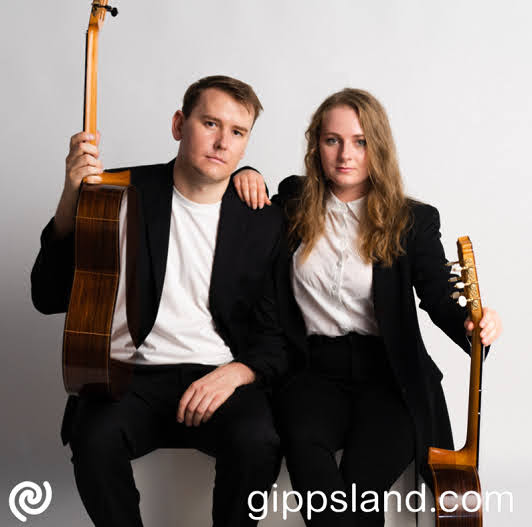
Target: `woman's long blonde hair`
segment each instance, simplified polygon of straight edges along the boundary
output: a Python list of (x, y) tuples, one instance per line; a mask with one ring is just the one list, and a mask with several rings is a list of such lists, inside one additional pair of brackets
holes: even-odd
[(371, 94), (362, 90), (347, 88), (328, 97), (317, 109), (306, 132), (307, 148), (305, 158), (306, 176), (304, 180), (302, 192), (297, 202), (289, 202), (287, 208), (289, 219), (289, 237), (293, 246), (299, 239), (304, 245), (301, 257), (303, 262), (308, 256), (325, 228), (326, 202), (329, 190), (327, 181), (322, 166), (319, 147), (321, 128), (324, 114), (333, 107), (344, 106), (352, 108), (358, 117), (367, 142), (368, 175), (370, 182), (365, 211), (360, 220), (358, 248), (362, 258), (366, 263), (380, 262), (386, 266), (391, 266), (395, 258), (404, 253), (402, 245), (402, 234), (407, 231), (411, 222), (408, 201), (404, 193), (402, 180), (398, 165), (395, 146), (389, 122), (384, 108)]

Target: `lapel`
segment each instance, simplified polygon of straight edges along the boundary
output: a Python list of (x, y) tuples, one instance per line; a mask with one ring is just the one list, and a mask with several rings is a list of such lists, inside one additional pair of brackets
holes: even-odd
[(167, 259), (173, 191), (173, 171), (174, 159), (167, 164), (160, 166), (160, 172), (151, 174), (144, 191), (144, 214), (146, 225), (148, 250), (154, 279), (156, 312), (159, 304), (163, 288)]
[(238, 273), (239, 257), (243, 248), (249, 213), (247, 206), (239, 199), (231, 179), (222, 199), (212, 271), (209, 292), (209, 308), (215, 320), (220, 313), (220, 307), (223, 299), (231, 289), (232, 281)]
[(156, 319), (164, 281), (168, 248), (173, 186), (173, 169), (174, 159), (167, 164), (153, 165), (145, 167), (138, 167), (132, 171), (132, 183), (139, 195), (139, 236), (136, 263), (136, 294), (129, 287), (125, 295), (134, 297), (128, 305), (134, 304), (134, 308), (128, 311), (128, 325), (129, 321), (129, 312), (139, 312), (138, 332), (131, 333), (137, 349), (150, 332)]

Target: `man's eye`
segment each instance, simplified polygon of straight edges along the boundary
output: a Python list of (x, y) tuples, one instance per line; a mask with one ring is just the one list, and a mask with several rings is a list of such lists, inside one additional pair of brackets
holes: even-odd
[(243, 136), (243, 133), (241, 131), (237, 130), (233, 130), (234, 135), (241, 136)]
[(211, 128), (217, 125), (216, 124), (216, 123), (212, 121), (206, 121), (205, 124), (207, 127), (211, 127)]

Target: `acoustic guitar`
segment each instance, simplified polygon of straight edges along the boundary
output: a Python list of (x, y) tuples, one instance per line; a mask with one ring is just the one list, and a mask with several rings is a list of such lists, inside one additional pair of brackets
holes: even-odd
[[(136, 197), (130, 184), (130, 171), (101, 173), (102, 183), (97, 185), (81, 183), (75, 223), (75, 270), (69, 306), (65, 322), (63, 344), (63, 378), (66, 391), (71, 394), (86, 395), (108, 399), (117, 399), (127, 387), (131, 370), (127, 364), (111, 360), (110, 353), (111, 331), (120, 271), (119, 230), (119, 214), (124, 193), (128, 192), (128, 215), (135, 213)], [(92, 1), (86, 41), (85, 87), (84, 110), (84, 130), (96, 136), (97, 100), (98, 38), (107, 11), (116, 16), (117, 10), (108, 6), (108, 0)]]
[(482, 517), (481, 487), (478, 472), (480, 413), (482, 376), (482, 369), (484, 358), (484, 348), (481, 344), (479, 323), (482, 317), (482, 307), (473, 248), (469, 237), (465, 236), (457, 240), (459, 261), (447, 265), (460, 265), (460, 276), (451, 278), (459, 290), (453, 293), (453, 298), (458, 299), (461, 305), (467, 304), (469, 315), (475, 326), (472, 337), (468, 413), (467, 435), (464, 447), (456, 452), (433, 447), (429, 448), (428, 462), (433, 478), (436, 507), (436, 527), (482, 527)]

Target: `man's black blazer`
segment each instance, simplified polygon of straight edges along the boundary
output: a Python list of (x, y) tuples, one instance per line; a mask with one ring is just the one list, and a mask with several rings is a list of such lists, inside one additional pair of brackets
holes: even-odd
[[(209, 294), (209, 307), (217, 330), (237, 361), (244, 363), (254, 370), (263, 384), (273, 383), (287, 372), (289, 365), (286, 342), (280, 326), (277, 310), (277, 292), (288, 284), (287, 274), (277, 266), (282, 253), (286, 251), (284, 222), (281, 208), (274, 206), (252, 211), (241, 201), (230, 183), (222, 199), (219, 224)], [(139, 208), (138, 250), (136, 260), (137, 304), (140, 309), (140, 344), (150, 332), (157, 316), (165, 275), (169, 238), (173, 185), (173, 160), (171, 163), (130, 168), (132, 184), (138, 193)], [(74, 268), (74, 234), (58, 241), (53, 235), (53, 219), (41, 234), (41, 247), (31, 274), (31, 288), (33, 304), (40, 312), (48, 314), (65, 312), (68, 308)], [(62, 427), (62, 442), (68, 442), (72, 414), (78, 397), (69, 397)]]
[[(440, 240), (440, 223), (437, 208), (411, 200), (412, 225), (404, 239), (405, 254), (397, 258), (391, 267), (385, 267), (378, 263), (373, 265), (373, 301), (380, 334), (384, 340), (388, 357), (399, 389), (412, 417), (415, 428), (416, 448), (416, 459), (426, 481), (430, 484), (431, 479), (424, 463), (429, 445), (453, 449), (452, 432), (444, 396), (441, 385), (442, 374), (427, 352), (421, 336), (415, 304), (414, 288), (420, 300), (420, 307), (428, 312), (433, 322), (466, 352), (470, 353), (470, 343), (465, 334), (464, 321), (468, 313), (449, 297), (453, 290), (449, 281), (450, 273)], [(303, 357), (307, 354), (305, 328), (301, 314), (290, 290), (289, 294), (280, 302), (281, 316), (287, 335)], [(284, 208), (298, 206), (303, 180), (303, 176), (291, 176), (281, 182), (278, 195), (271, 199)], [(393, 448), (393, 437), (390, 437), (390, 447)]]

